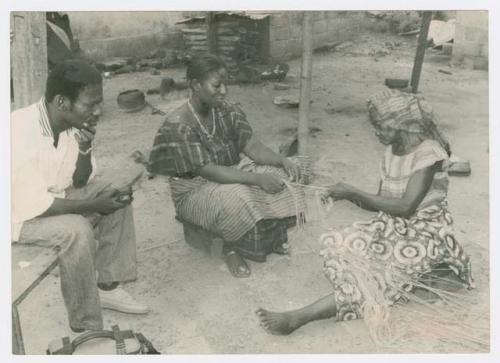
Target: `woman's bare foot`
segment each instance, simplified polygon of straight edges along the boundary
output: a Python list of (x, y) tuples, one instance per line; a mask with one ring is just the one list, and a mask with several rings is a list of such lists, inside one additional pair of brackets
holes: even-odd
[(306, 306), (299, 309), (278, 313), (280, 312), (272, 312), (261, 308), (257, 309), (256, 313), (260, 319), (261, 325), (265, 330), (272, 334), (279, 335), (287, 335), (302, 326), (312, 321), (324, 319), (329, 319), (336, 316), (337, 311), (336, 304), (335, 295), (332, 293)]
[(267, 331), (272, 334), (277, 335), (288, 335), (301, 326), (298, 318), (294, 312), (273, 312), (260, 308), (255, 312), (259, 318), (261, 322), (261, 326)]

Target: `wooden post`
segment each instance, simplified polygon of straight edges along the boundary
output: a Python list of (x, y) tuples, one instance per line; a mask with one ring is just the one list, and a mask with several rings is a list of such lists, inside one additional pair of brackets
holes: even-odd
[(299, 155), (307, 155), (307, 145), (309, 130), (308, 126), (310, 105), (311, 93), (312, 58), (313, 42), (313, 23), (312, 19), (313, 13), (310, 11), (303, 11), (302, 40), (303, 47), (301, 67), (300, 90), (299, 122), (298, 129), (298, 151)]
[(216, 31), (215, 12), (210, 11), (206, 13), (206, 17), (207, 39), (207, 49), (210, 54), (214, 54), (214, 56), (217, 52), (217, 36)]
[(422, 68), (424, 59), (425, 52), (427, 45), (427, 40), (429, 28), (432, 17), (432, 11), (426, 11), (423, 13), (420, 32), (419, 34), (417, 48), (412, 72), (411, 83), (412, 93), (417, 93)]
[(11, 29), (13, 32), (13, 38), (11, 46), (11, 58), (14, 100), (14, 109), (20, 108), (36, 102), (43, 94), (45, 90), (45, 83), (48, 75), (47, 52), (46, 19), (46, 12), (13, 12), (11, 15)]

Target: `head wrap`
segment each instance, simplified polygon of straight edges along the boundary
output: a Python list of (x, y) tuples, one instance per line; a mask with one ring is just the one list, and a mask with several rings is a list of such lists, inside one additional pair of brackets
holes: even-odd
[(407, 132), (413, 134), (417, 134), (423, 139), (433, 139), (439, 142), (444, 149), (449, 153), (450, 151), (449, 143), (444, 136), (438, 129), (436, 124), (432, 106), (426, 101), (422, 95), (411, 94), (391, 89), (386, 89), (369, 97), (367, 104), (370, 121), (375, 127), (387, 127)]

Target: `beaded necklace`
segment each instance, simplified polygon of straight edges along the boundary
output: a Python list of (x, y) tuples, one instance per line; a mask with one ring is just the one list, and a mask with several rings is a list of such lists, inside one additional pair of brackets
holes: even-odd
[(215, 116), (215, 112), (213, 107), (212, 110), (212, 119), (213, 123), (211, 132), (209, 132), (207, 128), (205, 128), (191, 103), (188, 99), (187, 103), (190, 110), (193, 115), (198, 123), (202, 131), (203, 131), (210, 141), (212, 140), (215, 134), (216, 127)]

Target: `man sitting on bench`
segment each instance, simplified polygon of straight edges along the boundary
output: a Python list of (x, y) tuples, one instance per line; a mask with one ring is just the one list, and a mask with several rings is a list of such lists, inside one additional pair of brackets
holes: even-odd
[(96, 170), (92, 150), (92, 144), (98, 119), (101, 113), (102, 93), (102, 79), (100, 73), (89, 64), (82, 61), (69, 60), (57, 65), (48, 76), (45, 94), (38, 102), (11, 114), (12, 136), (12, 239), (21, 243), (60, 248), (59, 259), (62, 295), (68, 312), (70, 328), (75, 332), (87, 330), (99, 330), (103, 328), (102, 308), (137, 314), (147, 313), (148, 307), (136, 301), (118, 285), (122, 282), (136, 279), (136, 245), (132, 206), (132, 190), (127, 187), (120, 190), (111, 187), (111, 183), (94, 176)]

